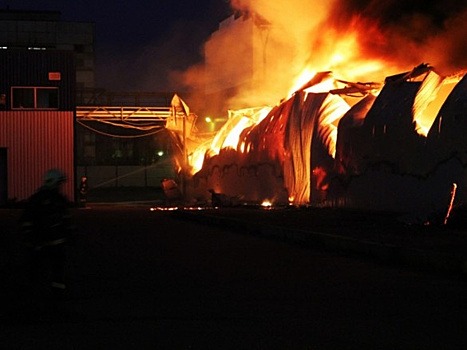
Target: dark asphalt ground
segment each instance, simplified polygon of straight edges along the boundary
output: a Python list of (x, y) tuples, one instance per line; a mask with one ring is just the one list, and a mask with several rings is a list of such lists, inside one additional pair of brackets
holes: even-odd
[(367, 212), (327, 208), (274, 208), (267, 210), (260, 207), (241, 208), (241, 207), (216, 210), (202, 210), (202, 216), (193, 211), (179, 211), (179, 217), (200, 222), (207, 222), (211, 225), (259, 236), (288, 242), (304, 246), (325, 249), (329, 251), (356, 255), (392, 265), (407, 267), (431, 273), (436, 273), (467, 277), (467, 212), (460, 209), (452, 212), (447, 224), (434, 224), (426, 225), (407, 223), (407, 216), (399, 213)]
[(462, 275), (405, 266), (404, 262), (345, 253), (345, 244), (338, 250), (335, 245), (294, 243), (284, 237), (268, 236), (257, 227), (285, 227), (294, 232), (317, 232), (399, 245), (462, 257), (466, 242), (461, 225), (449, 227), (417, 227), (401, 224), (394, 215), (302, 209), (294, 210), (225, 209), (196, 212), (150, 211), (148, 205), (91, 205), (91, 209), (75, 209), (73, 213), (77, 229), (69, 253), (70, 296), (64, 300), (54, 300), (32, 288), (22, 272), (24, 257), (14, 234), (19, 210), (0, 210), (2, 232), (0, 252), (1, 312), (0, 349), (442, 349), (467, 349), (467, 284)]

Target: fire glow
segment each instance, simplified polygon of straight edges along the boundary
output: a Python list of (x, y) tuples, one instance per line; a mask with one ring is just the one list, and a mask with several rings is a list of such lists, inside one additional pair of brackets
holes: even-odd
[[(463, 79), (466, 62), (442, 58), (442, 52), (434, 52), (431, 45), (443, 38), (451, 43), (450, 52), (455, 50), (455, 39), (463, 36), (452, 34), (452, 23), (467, 16), (467, 11), (462, 11), (441, 29), (432, 24), (432, 34), (420, 32), (427, 40), (418, 42), (402, 35), (393, 22), (389, 25), (380, 18), (371, 16), (374, 7), (379, 8), (382, 4), (370, 0), (366, 14), (356, 12), (356, 1), (335, 1), (325, 4), (307, 1), (259, 1), (232, 0), (233, 7), (243, 12), (243, 16), (227, 21), (207, 45), (217, 55), (226, 54), (226, 59), (219, 56), (207, 61), (221, 64), (217, 67), (207, 67), (207, 71), (232, 73), (224, 79), (243, 78), (244, 70), (235, 75), (235, 68), (245, 68), (235, 51), (242, 41), (240, 33), (253, 33), (253, 52), (259, 52), (260, 64), (252, 64), (256, 83), (224, 101), (229, 110), (228, 120), (213, 138), (189, 150), (190, 170), (194, 178), (194, 191), (204, 192), (206, 188), (215, 187), (229, 195), (243, 197), (261, 204), (261, 198), (273, 198), (274, 203), (288, 202), (292, 204), (329, 203), (328, 192), (337, 192), (352, 179), (367, 173), (374, 164), (387, 164), (402, 174), (423, 178), (435, 169), (441, 155), (425, 159), (425, 154), (437, 143), (435, 133), (440, 136), (452, 111), (447, 109), (443, 117), (441, 111)], [(337, 195), (332, 202), (351, 202), (350, 197), (341, 198)], [(216, 47), (214, 41), (239, 44)], [(430, 64), (419, 64), (419, 58), (436, 64), (437, 71)], [(388, 0), (384, 6), (397, 3)], [(290, 18), (297, 20), (290, 26)], [(416, 25), (409, 21), (405, 25)]]

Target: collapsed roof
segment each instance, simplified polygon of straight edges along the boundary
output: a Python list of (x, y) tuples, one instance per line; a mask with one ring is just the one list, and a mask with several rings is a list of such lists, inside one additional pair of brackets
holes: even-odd
[[(382, 209), (400, 209), (416, 206), (428, 198), (431, 204), (455, 182), (463, 182), (467, 144), (462, 134), (467, 118), (467, 79), (463, 73), (456, 77), (440, 77), (430, 65), (422, 64), (411, 71), (388, 77), (382, 86), (375, 83), (354, 83), (335, 79), (329, 71), (318, 74), (288, 99), (273, 108), (260, 120), (250, 119), (247, 114), (241, 112), (231, 119), (218, 134), (216, 152), (207, 153), (202, 169), (195, 175), (194, 191), (203, 192), (208, 187), (233, 196), (240, 196), (248, 201), (261, 201), (265, 199), (296, 204), (340, 205), (361, 207), (376, 206)], [(455, 177), (439, 180), (435, 187), (430, 183), (447, 166), (456, 166), (462, 169)], [(390, 184), (391, 189), (403, 188), (412, 200), (407, 201), (402, 194), (392, 194), (378, 187)], [(330, 79), (334, 88), (323, 89), (322, 82)], [(357, 98), (358, 102), (349, 103), (349, 98)], [(458, 165), (449, 163), (453, 158)], [(373, 187), (370, 191), (364, 189), (368, 186)], [(237, 136), (232, 138), (233, 129)]]

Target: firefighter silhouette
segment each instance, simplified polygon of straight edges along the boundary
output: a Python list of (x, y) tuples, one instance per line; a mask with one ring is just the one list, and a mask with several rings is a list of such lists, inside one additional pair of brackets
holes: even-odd
[(82, 176), (80, 180), (79, 191), (79, 206), (82, 207), (86, 207), (87, 200), (87, 196), (89, 188), (86, 176)]
[(71, 233), (71, 220), (69, 212), (69, 202), (65, 196), (61, 193), (61, 186), (66, 181), (66, 177), (63, 172), (57, 169), (51, 169), (45, 173), (43, 185), (28, 199), (20, 219), (20, 226), (26, 243), (30, 249), (31, 253), (31, 264), (33, 276), (33, 281), (55, 295), (63, 295), (67, 288), (65, 280), (66, 245)]

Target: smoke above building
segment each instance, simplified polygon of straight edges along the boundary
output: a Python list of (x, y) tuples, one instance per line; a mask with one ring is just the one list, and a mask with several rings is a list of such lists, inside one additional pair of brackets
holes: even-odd
[(319, 71), (331, 71), (338, 77), (345, 80), (382, 82), (386, 76), (410, 69), (422, 62), (430, 64), (440, 75), (450, 75), (467, 66), (467, 57), (464, 52), (467, 45), (467, 5), (463, 0), (445, 1), (427, 1), (411, 0), (402, 2), (395, 0), (378, 1), (372, 0), (336, 0), (327, 2), (298, 0), (285, 1), (273, 0), (231, 0), (231, 6), (234, 12), (232, 19), (249, 18), (254, 22), (258, 38), (252, 45), (256, 47), (256, 56), (263, 64), (252, 64), (249, 85), (241, 81), (230, 85), (228, 79), (244, 75), (245, 63), (251, 58), (242, 51), (242, 42), (252, 40), (245, 36), (251, 35), (239, 25), (220, 25), (218, 32), (222, 32), (225, 49), (216, 50), (215, 54), (205, 51), (218, 34), (214, 33), (204, 46), (205, 62), (184, 71), (173, 72), (172, 80), (185, 85), (189, 102), (201, 101), (196, 92), (208, 90), (214, 75), (217, 79), (224, 78), (224, 85), (231, 87), (229, 93), (220, 97), (211, 96), (210, 102), (221, 106), (222, 110), (278, 103)]
[[(210, 144), (189, 153), (192, 161), (197, 154), (205, 157), (200, 162), (190, 161), (195, 196), (201, 196), (212, 190), (247, 201), (338, 206), (372, 209), (433, 212), (444, 208), (451, 189), (456, 187), (459, 200), (467, 198), (464, 177), (467, 162), (461, 157), (466, 147), (457, 132), (465, 124), (465, 70), (467, 63), (461, 53), (465, 45), (465, 29), (466, 5), (460, 2), (445, 4), (411, 1), (401, 4), (394, 1), (334, 1), (327, 4), (311, 3), (307, 1), (250, 1), (236, 0), (231, 3), (236, 13), (224, 21), (205, 45), (205, 64), (203, 68), (197, 67), (181, 75), (194, 85), (201, 82), (210, 104), (221, 103), (229, 112), (228, 121)], [(269, 108), (264, 110), (251, 109), (262, 106)]]

